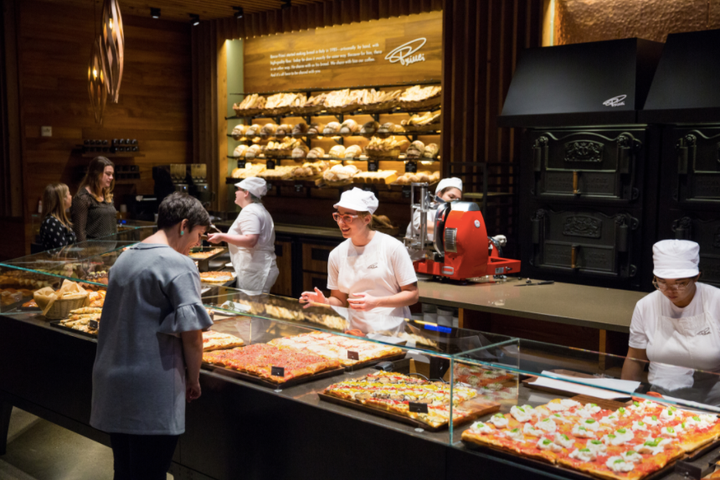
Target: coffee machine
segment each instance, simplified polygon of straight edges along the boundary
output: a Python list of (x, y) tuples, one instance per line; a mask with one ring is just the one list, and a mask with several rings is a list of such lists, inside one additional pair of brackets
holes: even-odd
[(168, 165), (153, 166), (154, 193), (157, 198), (158, 204), (167, 196), (174, 192), (189, 193), (188, 174), (188, 169), (186, 164), (170, 164)]
[(209, 208), (212, 198), (212, 192), (207, 181), (207, 166), (204, 164), (189, 164), (188, 184), (189, 188), (188, 193), (199, 200), (205, 208)]

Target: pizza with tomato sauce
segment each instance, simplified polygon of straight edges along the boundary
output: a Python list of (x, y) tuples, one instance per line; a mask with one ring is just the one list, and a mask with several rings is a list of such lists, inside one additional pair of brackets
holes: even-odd
[(555, 399), (547, 404), (535, 407), (529, 405), (513, 406), (509, 413), (498, 413), (484, 421), (475, 423), (461, 435), (464, 441), (506, 450), (518, 454), (587, 473), (596, 477), (611, 480), (639, 480), (663, 468), (684, 454), (698, 449), (720, 437), (720, 422), (715, 415), (694, 413), (648, 400), (637, 401), (616, 410), (607, 410), (592, 403), (582, 404), (571, 399)]

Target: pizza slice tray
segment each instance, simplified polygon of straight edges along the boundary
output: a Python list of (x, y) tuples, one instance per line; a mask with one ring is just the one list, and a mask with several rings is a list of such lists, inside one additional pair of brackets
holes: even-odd
[(390, 362), (404, 359), (406, 356), (406, 352), (402, 352), (402, 353), (389, 356), (382, 357), (366, 361), (352, 365), (344, 367), (346, 372), (351, 372), (376, 365), (381, 362), (390, 361)]
[[(559, 476), (574, 480), (597, 480), (598, 477), (562, 466), (524, 456), (493, 446), (483, 444), (479, 444), (463, 439), (463, 443), (466, 448), (501, 458), (508, 461), (521, 464)], [(679, 457), (661, 469), (648, 476), (643, 478), (643, 480), (658, 480), (663, 478), (674, 471), (676, 461), (685, 457)]]
[(200, 259), (191, 257), (192, 260), (197, 262), (198, 266), (198, 270), (201, 272), (205, 272), (210, 270), (209, 264), (211, 260), (212, 260), (223, 254), (227, 253), (227, 248), (215, 246), (211, 248), (221, 248), (221, 251), (209, 257)]
[[(447, 424), (435, 427), (421, 421), (393, 412), (388, 411), (374, 406), (366, 405), (353, 401), (337, 397), (323, 393), (317, 393), (320, 399), (328, 402), (393, 420), (432, 432), (438, 432), (447, 428)], [(469, 422), (483, 415), (495, 412), (499, 410), (501, 404), (495, 403), (483, 404), (483, 408), (478, 408), (472, 411), (472, 414), (458, 422), (454, 423), (457, 425)]]
[(278, 389), (289, 388), (293, 386), (339, 375), (345, 373), (345, 369), (341, 367), (326, 370), (316, 374), (297, 377), (281, 383), (273, 382), (251, 374), (203, 362), (203, 367), (208, 370), (224, 375), (257, 384), (274, 389)]
[(720, 446), (720, 438), (718, 438), (713, 441), (711, 441), (699, 447), (695, 450), (687, 454), (686, 458), (684, 460), (688, 462), (693, 462), (699, 459), (706, 454), (719, 446)]
[(65, 331), (79, 335), (85, 337), (93, 339), (97, 339), (98, 338), (96, 334), (93, 334), (74, 329), (60, 324), (60, 320), (56, 321), (49, 322), (52, 327)]

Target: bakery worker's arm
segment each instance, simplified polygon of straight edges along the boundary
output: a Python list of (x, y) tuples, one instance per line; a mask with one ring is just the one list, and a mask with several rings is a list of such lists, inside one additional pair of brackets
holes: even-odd
[(622, 379), (627, 380), (642, 381), (644, 369), (648, 362), (649, 361), (647, 356), (646, 349), (638, 349), (629, 347), (627, 355), (623, 365), (621, 376)]
[(353, 296), (347, 300), (351, 309), (368, 311), (378, 307), (384, 307), (395, 308), (409, 306), (418, 302), (419, 298), (419, 292), (417, 282), (401, 287), (401, 291), (394, 295), (383, 297), (375, 297), (366, 293), (350, 294)]
[(202, 332), (199, 330), (183, 332), (181, 334), (184, 358), (187, 368), (186, 397), (187, 401), (191, 401), (200, 397), (201, 393), (201, 389), (199, 381), (199, 374), (201, 366), (203, 350), (203, 345)]
[(209, 234), (207, 241), (213, 244), (217, 244), (223, 241), (238, 247), (249, 248), (254, 248), (257, 243), (259, 238), (259, 234), (234, 235), (225, 233), (217, 233), (213, 234)]
[(312, 303), (321, 304), (327, 304), (333, 306), (348, 307), (347, 295), (339, 290), (332, 290), (330, 297), (326, 297), (316, 286), (312, 292), (307, 291), (302, 293), (300, 299), (299, 298), (300, 303), (309, 304), (307, 306)]

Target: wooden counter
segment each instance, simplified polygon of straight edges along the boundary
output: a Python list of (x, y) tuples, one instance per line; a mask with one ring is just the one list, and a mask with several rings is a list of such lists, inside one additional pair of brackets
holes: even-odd
[(433, 281), (419, 281), (420, 302), (477, 311), (606, 330), (628, 332), (631, 319), (636, 302), (648, 293), (604, 288), (562, 283), (519, 287), (526, 279), (514, 279), (504, 283), (490, 283), (458, 285)]

